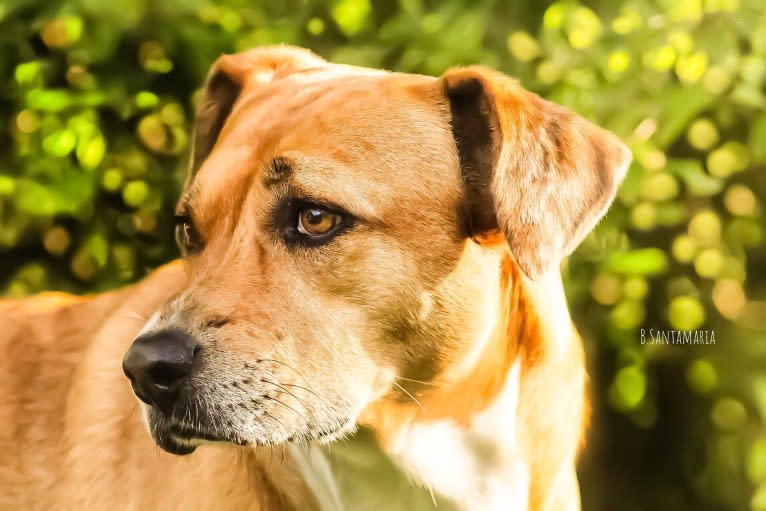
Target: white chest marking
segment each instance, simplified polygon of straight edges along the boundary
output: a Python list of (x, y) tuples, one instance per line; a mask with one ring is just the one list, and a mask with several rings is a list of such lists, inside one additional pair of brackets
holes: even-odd
[(436, 493), (450, 498), (458, 504), (458, 508), (468, 510), (479, 509), (491, 511), (523, 510), (527, 508), (529, 479), (528, 471), (516, 448), (516, 414), (518, 402), (520, 365), (516, 361), (509, 371), (505, 385), (494, 402), (472, 420), (470, 427), (466, 428), (451, 420), (444, 420), (413, 425), (401, 434), (395, 444), (392, 455), (397, 462), (418, 481)]

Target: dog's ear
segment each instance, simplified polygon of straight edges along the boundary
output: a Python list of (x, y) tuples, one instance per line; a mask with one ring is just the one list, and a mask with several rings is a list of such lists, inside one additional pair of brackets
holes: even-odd
[(606, 212), (631, 161), (630, 151), (616, 136), (566, 109), (525, 90), (514, 80), (500, 73), (481, 67), (451, 69), (440, 78), (439, 85), (450, 106), (452, 131), (456, 141), (463, 175), (471, 235), (484, 234), (498, 230), (502, 233), (514, 258), (527, 276), (534, 279), (560, 263), (563, 258), (570, 254)]
[(305, 49), (287, 46), (273, 46), (254, 49), (239, 53), (219, 57), (211, 68), (197, 106), (192, 148), (187, 179), (187, 185), (212, 150), (225, 122), (242, 90), (247, 84), (267, 83), (298, 70), (324, 66), (326, 62), (320, 57)]

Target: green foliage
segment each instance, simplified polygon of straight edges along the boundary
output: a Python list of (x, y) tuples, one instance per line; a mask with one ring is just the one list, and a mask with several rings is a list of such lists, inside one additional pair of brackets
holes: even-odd
[[(333, 61), (438, 75), (451, 65), (482, 63), (518, 76), (525, 86), (569, 107), (620, 134), (633, 149), (636, 160), (611, 212), (564, 267), (574, 316), (589, 343), (596, 413), (592, 437), (581, 468), (585, 509), (681, 510), (686, 509), (766, 510), (766, 294), (763, 198), (766, 194), (766, 17), (761, 0), (639, 0), (549, 3), (452, 0), (365, 0), (277, 1), (127, 0), (55, 2), (8, 0), (0, 4), (1, 136), (12, 141), (0, 154), (0, 284), (11, 297), (53, 287), (81, 291), (103, 290), (132, 281), (176, 254), (169, 226), (188, 144), (193, 100), (209, 66), (219, 54), (279, 41), (306, 46)], [(699, 329), (715, 333), (714, 345), (674, 345), (641, 343), (650, 331)]]

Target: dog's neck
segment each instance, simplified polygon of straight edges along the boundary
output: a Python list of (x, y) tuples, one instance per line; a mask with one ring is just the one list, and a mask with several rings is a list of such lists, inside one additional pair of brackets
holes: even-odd
[(499, 393), (484, 409), (475, 412), (469, 417), (446, 417), (435, 420), (416, 419), (406, 423), (387, 440), (384, 449), (414, 479), (438, 495), (455, 502), (455, 509), (498, 511), (510, 509), (527, 509), (528, 498), (529, 472), (523, 453), (518, 444), (517, 423), (521, 367), (518, 361), (511, 365)]
[[(486, 303), (496, 304), (477, 312), (485, 315), (472, 350), (457, 367), (450, 368), (432, 386), (410, 382), (403, 391), (410, 399), (384, 399), (363, 413), (362, 421), (375, 431), (382, 449), (409, 477), (427, 488), (434, 498), (443, 497), (450, 503), (441, 509), (472, 510), (520, 510), (544, 508), (550, 500), (549, 492), (575, 492), (574, 459), (579, 432), (577, 421), (582, 411), (582, 382), (576, 379), (568, 383), (574, 394), (562, 397), (572, 403), (552, 402), (545, 379), (567, 378), (570, 370), (557, 363), (571, 354), (574, 337), (559, 275), (551, 275), (536, 283), (527, 282), (506, 257), (497, 296), (488, 296)], [(576, 433), (552, 441), (545, 436), (558, 429), (561, 420)], [(529, 445), (542, 440), (548, 443), (556, 453)], [(565, 417), (552, 417), (547, 407), (557, 407)], [(584, 375), (576, 367), (573, 373), (581, 379)], [(539, 314), (545, 314), (546, 321), (539, 321)], [(568, 493), (569, 502), (578, 501)], [(542, 407), (543, 417), (535, 417)], [(562, 374), (549, 374), (560, 369)]]

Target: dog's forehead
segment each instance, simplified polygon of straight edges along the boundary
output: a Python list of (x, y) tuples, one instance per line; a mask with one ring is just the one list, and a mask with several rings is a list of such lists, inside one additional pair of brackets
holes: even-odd
[[(196, 178), (196, 187), (207, 191), (206, 195), (215, 195), (214, 190), (239, 186), (255, 179), (274, 157), (288, 155), (298, 160), (322, 162), (322, 169), (335, 168), (336, 185), (362, 174), (366, 182), (384, 184), (414, 178), (428, 186), (429, 180), (456, 167), (456, 148), (450, 130), (446, 106), (436, 99), (434, 77), (375, 71), (350, 72), (344, 67), (343, 72), (318, 70), (295, 73), (273, 82), (248, 85), (243, 91), (227, 121), (213, 151)], [(310, 174), (314, 165), (298, 165), (298, 172)]]
[[(438, 108), (428, 95), (436, 79), (430, 77), (339, 66), (328, 66), (328, 68), (294, 73), (269, 83), (256, 83), (245, 88), (226, 125), (222, 138), (230, 135), (233, 142), (242, 137), (258, 143), (250, 146), (261, 153), (276, 152), (291, 145), (306, 147), (312, 140), (337, 146), (377, 137), (382, 133), (390, 134), (396, 129), (405, 129), (410, 132), (427, 129), (429, 123), (436, 127), (444, 121), (437, 113)], [(404, 137), (395, 137), (405, 142)]]

